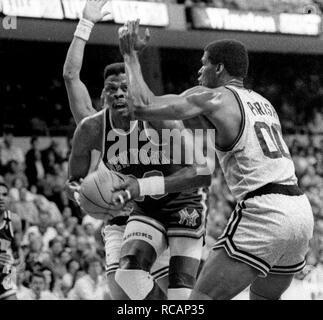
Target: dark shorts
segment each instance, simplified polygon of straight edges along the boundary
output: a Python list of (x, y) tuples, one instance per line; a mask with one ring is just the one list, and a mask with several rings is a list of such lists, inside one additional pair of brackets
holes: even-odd
[(138, 202), (135, 203), (134, 208), (130, 216), (129, 221), (133, 221), (137, 220), (143, 222), (149, 223), (150, 219), (153, 219), (159, 222), (165, 229), (168, 237), (181, 237), (200, 238), (205, 235), (206, 217), (205, 195), (189, 194), (182, 194), (181, 198), (177, 198), (164, 202), (161, 201), (157, 202), (150, 201)]

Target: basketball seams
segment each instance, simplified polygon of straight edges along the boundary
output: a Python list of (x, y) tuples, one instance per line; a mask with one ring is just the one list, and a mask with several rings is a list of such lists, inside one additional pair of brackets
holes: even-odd
[(104, 202), (105, 203), (109, 206), (113, 205), (111, 204), (113, 203), (109, 203), (103, 196), (97, 181), (96, 178), (97, 176), (100, 181), (100, 177), (97, 175), (93, 177), (95, 178), (93, 179), (96, 186), (102, 199)]
[(88, 197), (82, 192), (80, 192), (81, 196), (82, 196), (88, 201), (94, 205), (102, 209), (107, 210), (107, 208), (99, 205), (99, 204), (96, 203)]

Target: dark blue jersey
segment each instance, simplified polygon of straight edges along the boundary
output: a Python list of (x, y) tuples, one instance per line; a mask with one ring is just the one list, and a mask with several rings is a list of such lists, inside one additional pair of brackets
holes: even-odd
[[(163, 176), (168, 176), (183, 168), (184, 164), (172, 164), (172, 146), (168, 148), (159, 141), (160, 134), (156, 140), (156, 130), (153, 135), (144, 121), (132, 121), (130, 130), (126, 133), (121, 130), (113, 128), (109, 110), (105, 109), (102, 114), (104, 118), (104, 134), (102, 156), (102, 161), (108, 169), (127, 175), (133, 176), (137, 178), (141, 178), (158, 175)], [(184, 205), (188, 205), (192, 207), (200, 207), (202, 198), (200, 191), (196, 189), (185, 192), (168, 194), (160, 196), (146, 196), (136, 201), (137, 205), (145, 210), (147, 209), (157, 211), (160, 209), (173, 211), (174, 210), (180, 210)], [(177, 148), (181, 148), (181, 146), (173, 146)]]

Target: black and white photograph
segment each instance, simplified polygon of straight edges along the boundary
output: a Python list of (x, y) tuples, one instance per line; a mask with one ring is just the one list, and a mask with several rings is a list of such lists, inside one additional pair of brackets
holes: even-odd
[(127, 316), (171, 318), (178, 315), (180, 319), (205, 316), (218, 302), (208, 303), (204, 300), (323, 300), (323, 0), (0, 0), (0, 300), (49, 300), (54, 301), (109, 300), (111, 319), (123, 319)]

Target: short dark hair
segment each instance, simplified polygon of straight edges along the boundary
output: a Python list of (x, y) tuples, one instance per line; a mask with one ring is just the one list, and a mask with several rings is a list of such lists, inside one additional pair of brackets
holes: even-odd
[(91, 264), (95, 262), (99, 262), (102, 266), (102, 261), (98, 255), (96, 254), (92, 255), (91, 255), (85, 258), (83, 265), (84, 270), (87, 272), (88, 272), (88, 270)]
[(114, 63), (106, 66), (104, 70), (104, 80), (111, 75), (119, 75), (121, 73), (125, 73), (125, 64), (123, 63)]
[(205, 52), (208, 52), (208, 58), (212, 64), (222, 63), (229, 74), (233, 76), (245, 78), (248, 72), (249, 64), (248, 52), (244, 44), (236, 40), (218, 40), (208, 44), (204, 49)]

